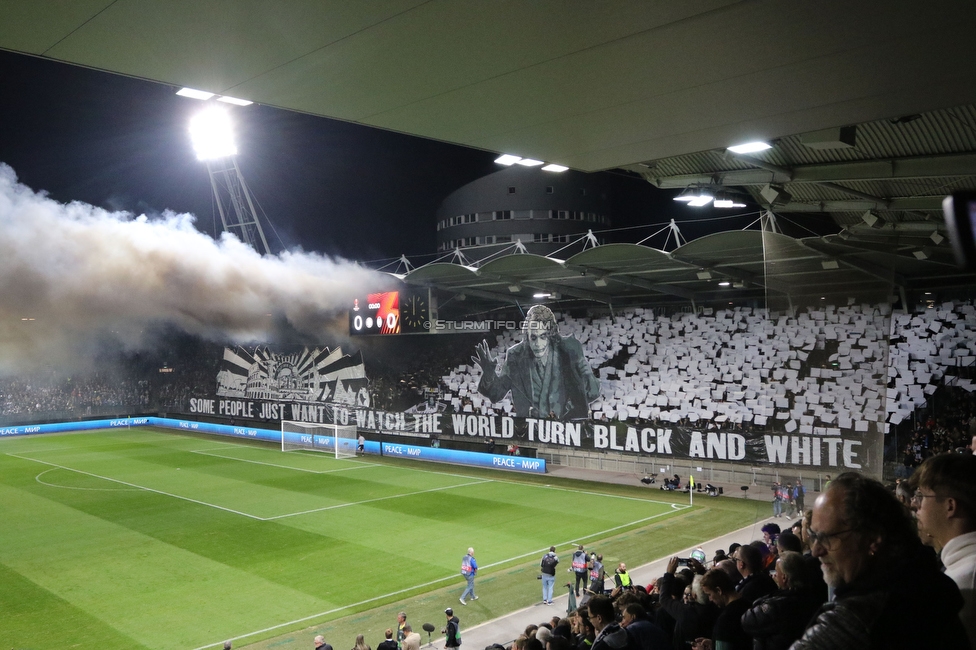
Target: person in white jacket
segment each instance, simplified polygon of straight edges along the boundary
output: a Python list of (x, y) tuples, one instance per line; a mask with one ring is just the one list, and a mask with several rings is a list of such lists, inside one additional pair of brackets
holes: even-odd
[(940, 551), (946, 574), (956, 582), (965, 601), (960, 617), (966, 629), (972, 647), (976, 649), (976, 456), (968, 454), (947, 453), (934, 456), (926, 460), (913, 475), (911, 481), (916, 488), (912, 501), (922, 542)]

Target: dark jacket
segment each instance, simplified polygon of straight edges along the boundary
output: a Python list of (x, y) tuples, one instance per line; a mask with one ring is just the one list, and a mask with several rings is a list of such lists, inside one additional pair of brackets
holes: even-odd
[(700, 637), (711, 638), (713, 626), (720, 612), (719, 608), (713, 603), (709, 601), (705, 604), (693, 603), (685, 603), (679, 594), (675, 594), (675, 584), (674, 575), (666, 572), (658, 582), (660, 594), (659, 605), (659, 612), (663, 612), (672, 618), (674, 622), (672, 634), (674, 650), (687, 650), (688, 646), (687, 642), (691, 642)]
[(756, 602), (752, 608), (743, 615), (741, 620), (743, 631), (753, 637), (753, 650), (787, 650), (794, 641), (801, 637), (808, 624), (823, 602), (815, 596), (811, 588), (801, 590), (778, 590)]
[(604, 634), (595, 640), (592, 646), (592, 650), (637, 650), (635, 643), (627, 633), (625, 629), (621, 628), (618, 623), (610, 623), (606, 629)]
[(913, 558), (899, 563), (887, 562), (872, 573), (850, 584), (837, 587), (834, 601), (824, 604), (799, 641), (792, 646), (792, 650), (915, 650), (931, 648), (938, 650), (966, 650), (970, 646), (959, 613), (964, 601), (954, 581), (940, 572), (936, 558), (919, 547)]
[[(501, 374), (496, 376), (493, 368), (484, 368), (477, 391), (494, 402), (500, 401), (511, 391), (515, 414), (521, 417), (548, 417), (550, 413), (539, 413), (534, 402), (530, 375), (535, 360), (529, 345), (523, 341), (513, 346), (508, 350)], [(585, 362), (581, 344), (575, 338), (553, 336), (550, 341), (550, 353), (558, 356), (562, 376), (554, 379), (560, 381), (565, 400), (559, 407), (560, 412), (552, 413), (558, 418), (582, 418), (588, 416), (588, 403), (599, 396), (600, 384)]]
[(447, 622), (446, 631), (445, 647), (457, 647), (461, 645), (461, 641), (459, 637), (459, 620), (456, 616), (452, 616)]
[(668, 638), (664, 631), (656, 624), (646, 620), (635, 620), (624, 629), (630, 638), (631, 645), (635, 647), (635, 650), (668, 650), (671, 646)]
[(752, 604), (761, 598), (770, 594), (778, 589), (776, 584), (765, 570), (751, 574), (745, 578), (736, 586), (736, 590), (742, 598)]

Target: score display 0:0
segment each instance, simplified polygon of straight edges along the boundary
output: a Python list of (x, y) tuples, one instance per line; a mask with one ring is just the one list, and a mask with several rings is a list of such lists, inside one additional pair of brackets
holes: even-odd
[[(386, 325), (389, 330), (393, 330), (397, 323), (397, 315), (394, 313), (389, 313), (386, 317)], [(362, 315), (356, 315), (353, 320), (353, 325), (356, 330), (360, 332), (363, 328), (364, 322)], [(367, 329), (372, 329), (374, 326), (374, 319), (368, 316), (365, 320), (365, 325)], [(381, 329), (383, 325), (383, 319), (378, 316), (375, 320), (375, 326), (377, 329)]]

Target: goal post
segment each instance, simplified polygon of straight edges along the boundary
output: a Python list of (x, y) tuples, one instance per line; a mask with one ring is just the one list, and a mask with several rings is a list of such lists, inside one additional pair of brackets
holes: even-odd
[(281, 451), (308, 450), (334, 454), (337, 459), (356, 457), (358, 431), (355, 425), (324, 424), (285, 420), (281, 420)]

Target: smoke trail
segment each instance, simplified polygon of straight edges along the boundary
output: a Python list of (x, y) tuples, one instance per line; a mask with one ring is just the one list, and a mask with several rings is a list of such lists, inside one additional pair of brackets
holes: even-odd
[(0, 162), (0, 373), (22, 371), (53, 363), (61, 367), (74, 365), (99, 338), (108, 335), (135, 347), (148, 327), (168, 323), (194, 334), (238, 340), (257, 340), (282, 316), (299, 332), (314, 334), (322, 331), (323, 323), (351, 303), (353, 297), (389, 284), (387, 277), (349, 262), (309, 253), (287, 252), (275, 257), (262, 257), (231, 235), (216, 241), (194, 229), (192, 215), (167, 212), (158, 218), (111, 212), (84, 203), (61, 204), (17, 182), (14, 170)]

